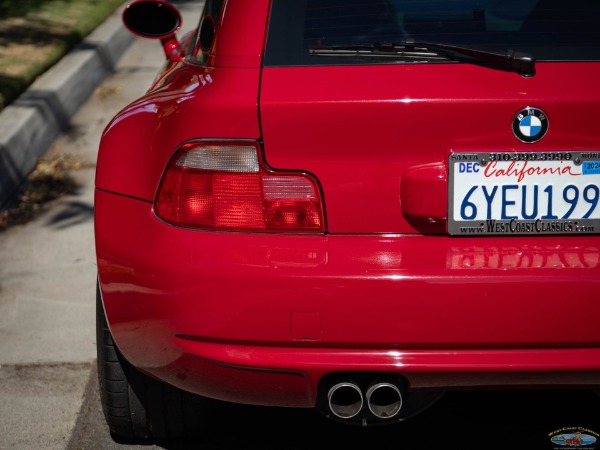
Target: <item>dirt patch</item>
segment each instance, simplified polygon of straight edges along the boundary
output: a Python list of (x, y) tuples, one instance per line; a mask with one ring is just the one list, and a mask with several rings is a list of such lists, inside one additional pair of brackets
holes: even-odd
[(42, 211), (47, 203), (68, 194), (74, 193), (78, 186), (71, 173), (74, 170), (90, 167), (74, 156), (62, 154), (57, 154), (41, 159), (34, 170), (27, 179), (22, 191), (4, 211), (0, 212), (0, 232), (12, 226), (26, 223), (34, 218)]

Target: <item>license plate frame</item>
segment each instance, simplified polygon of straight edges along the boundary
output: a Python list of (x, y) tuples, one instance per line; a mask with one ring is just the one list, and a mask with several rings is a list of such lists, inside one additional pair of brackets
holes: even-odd
[[(448, 157), (448, 207), (447, 230), (449, 235), (458, 236), (579, 234), (591, 234), (600, 233), (600, 150), (589, 151), (503, 152), (451, 152)], [(573, 206), (570, 216), (564, 213)], [(539, 214), (533, 219), (536, 210)]]

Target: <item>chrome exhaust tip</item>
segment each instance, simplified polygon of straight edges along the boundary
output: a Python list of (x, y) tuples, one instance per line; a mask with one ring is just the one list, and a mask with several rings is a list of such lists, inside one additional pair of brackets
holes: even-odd
[(367, 404), (369, 409), (374, 416), (380, 419), (388, 419), (392, 418), (398, 414), (402, 407), (403, 399), (402, 394), (399, 388), (393, 384), (384, 382), (380, 382), (372, 385), (368, 388), (366, 395)]
[(362, 393), (359, 387), (355, 384), (351, 382), (343, 382), (333, 385), (328, 392), (328, 403), (330, 411), (337, 417), (343, 419), (350, 419), (358, 415), (362, 409), (364, 401)]

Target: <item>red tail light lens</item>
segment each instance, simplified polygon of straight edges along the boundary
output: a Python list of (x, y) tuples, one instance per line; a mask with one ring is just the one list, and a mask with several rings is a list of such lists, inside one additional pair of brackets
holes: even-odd
[(301, 173), (267, 170), (260, 163), (258, 145), (245, 143), (186, 143), (172, 159), (163, 175), (155, 201), (154, 210), (157, 217), (170, 224), (181, 227), (211, 230), (270, 232), (324, 232), (324, 227), (321, 197), (316, 182), (311, 176)]

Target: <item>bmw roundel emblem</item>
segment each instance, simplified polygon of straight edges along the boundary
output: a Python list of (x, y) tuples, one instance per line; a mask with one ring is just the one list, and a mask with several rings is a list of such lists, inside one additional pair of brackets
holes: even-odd
[(516, 138), (525, 143), (533, 143), (538, 141), (544, 137), (548, 129), (548, 119), (545, 113), (541, 109), (530, 107), (526, 107), (526, 108), (518, 112), (513, 120), (512, 126), (513, 132)]

